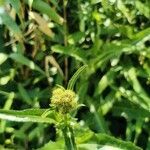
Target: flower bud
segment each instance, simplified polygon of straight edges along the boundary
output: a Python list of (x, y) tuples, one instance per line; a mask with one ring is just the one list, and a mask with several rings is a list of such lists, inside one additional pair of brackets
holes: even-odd
[(54, 89), (52, 93), (51, 104), (56, 107), (56, 108), (60, 113), (64, 114), (68, 113), (72, 110), (76, 108), (77, 104), (77, 100), (76, 95), (72, 90), (66, 90), (62, 88), (57, 88), (55, 89)]

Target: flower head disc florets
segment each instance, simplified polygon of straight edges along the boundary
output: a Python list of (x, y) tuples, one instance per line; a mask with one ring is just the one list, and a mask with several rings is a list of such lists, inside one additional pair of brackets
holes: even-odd
[(76, 108), (77, 104), (77, 98), (75, 93), (71, 90), (66, 90), (62, 88), (58, 88), (54, 89), (52, 93), (51, 104), (56, 107), (59, 112), (64, 114), (68, 113), (72, 110)]

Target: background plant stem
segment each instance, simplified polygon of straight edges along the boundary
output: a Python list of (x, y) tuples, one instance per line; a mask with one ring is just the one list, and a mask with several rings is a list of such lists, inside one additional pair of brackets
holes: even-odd
[[(66, 10), (67, 0), (63, 0), (63, 10), (64, 22), (63, 26), (64, 24), (64, 45), (67, 46), (67, 37), (68, 33), (67, 28), (67, 11)], [(68, 58), (65, 58), (64, 64), (65, 68), (65, 85), (67, 85), (68, 77)]]

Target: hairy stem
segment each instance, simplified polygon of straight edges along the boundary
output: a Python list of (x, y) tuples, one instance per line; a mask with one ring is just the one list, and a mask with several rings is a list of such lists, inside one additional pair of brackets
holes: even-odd
[(73, 129), (72, 131), (71, 127), (65, 126), (62, 130), (65, 141), (65, 144), (66, 150), (77, 150), (74, 137), (73, 133)]
[(75, 144), (75, 139), (72, 127), (71, 128), (69, 124), (68, 123), (68, 119), (66, 114), (64, 117), (64, 121), (65, 125), (63, 129), (62, 130), (65, 141), (65, 146), (66, 150), (77, 150), (76, 143)]

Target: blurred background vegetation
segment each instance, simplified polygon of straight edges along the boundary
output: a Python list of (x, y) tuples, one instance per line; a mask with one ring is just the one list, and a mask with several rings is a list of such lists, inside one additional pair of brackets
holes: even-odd
[[(66, 87), (68, 80), (78, 68), (84, 64), (88, 65), (87, 70), (81, 74), (80, 79), (76, 82), (75, 90), (79, 96), (79, 103), (83, 103), (87, 106), (79, 109), (76, 116), (79, 122), (84, 122), (90, 129), (96, 133), (105, 133), (127, 141), (131, 141), (143, 149), (150, 150), (150, 68), (150, 0), (144, 0), (66, 0), (0, 0), (0, 108), (7, 110), (11, 109), (20, 110), (28, 108), (49, 108), (51, 93), (52, 89), (58, 84)], [(20, 123), (0, 121), (0, 142), (1, 148), (27, 149), (38, 148), (51, 140), (56, 141), (56, 131), (53, 125), (49, 126), (45, 124), (25, 123)]]

